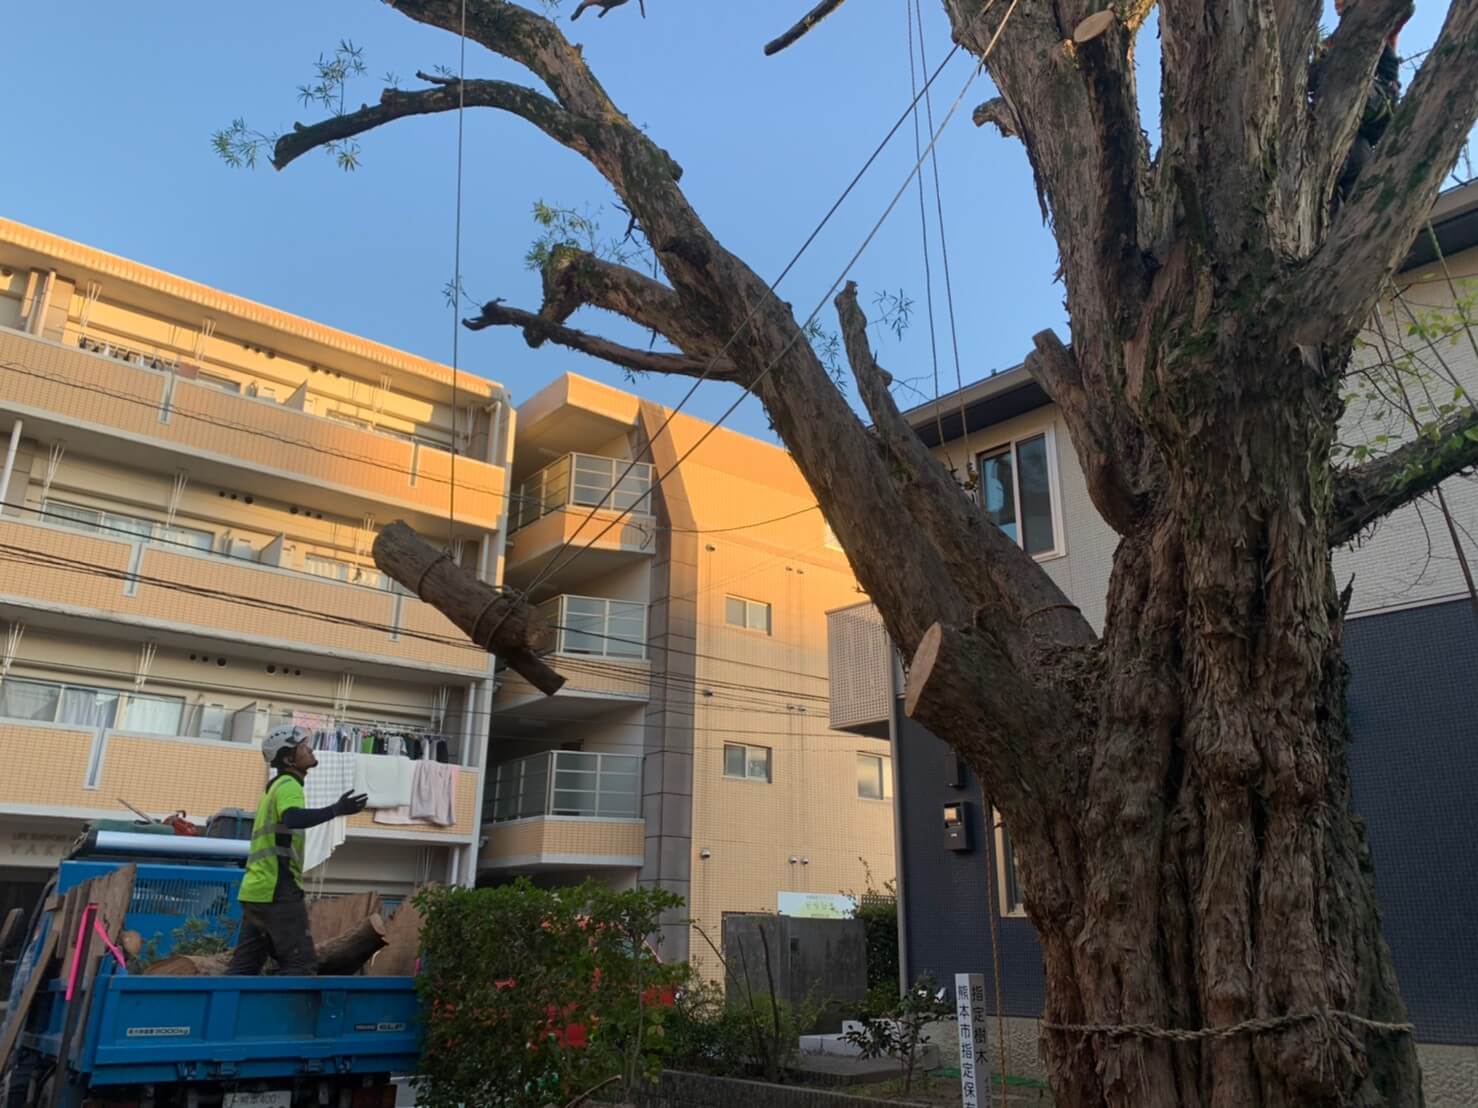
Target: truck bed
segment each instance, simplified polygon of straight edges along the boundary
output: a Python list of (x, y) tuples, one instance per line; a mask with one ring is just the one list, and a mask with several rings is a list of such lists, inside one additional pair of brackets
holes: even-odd
[[(418, 1056), (417, 1001), (413, 977), (152, 977), (108, 974), (98, 980), (79, 1066), (91, 1088), (187, 1081), (224, 1081), (360, 1074), (404, 1074), (416, 1072)], [(53, 1025), (33, 1044), (44, 1053), (55, 1053), (62, 1029)]]

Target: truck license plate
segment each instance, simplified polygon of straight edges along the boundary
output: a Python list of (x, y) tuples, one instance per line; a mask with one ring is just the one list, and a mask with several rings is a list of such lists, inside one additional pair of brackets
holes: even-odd
[(223, 1108), (291, 1108), (291, 1091), (268, 1091), (266, 1092), (238, 1092), (226, 1094)]

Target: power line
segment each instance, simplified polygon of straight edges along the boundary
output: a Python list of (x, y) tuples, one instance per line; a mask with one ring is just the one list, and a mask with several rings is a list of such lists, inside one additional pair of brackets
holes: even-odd
[[(935, 418), (940, 444), (947, 457), (949, 452), (944, 433), (939, 400), (940, 391), (939, 370), (928, 225), (926, 210), (924, 173), (920, 171), (917, 176), (922, 252), (931, 358), (935, 398)], [(921, 142), (914, 48), (914, 11), (916, 0), (908, 0), (906, 7), (907, 45), (911, 89), (915, 92), (913, 123), (916, 157), (922, 162), (924, 157)], [(930, 125), (931, 134), (933, 129), (931, 118)]]
[[(825, 675), (809, 674), (784, 667), (771, 666), (750, 662), (735, 662), (731, 659), (697, 652), (680, 651), (675, 648), (658, 647), (673, 654), (725, 663), (740, 664), (748, 668), (765, 669), (820, 680), (829, 680)], [(258, 568), (257, 564), (217, 553), (203, 551), (198, 547), (183, 541), (151, 537), (147, 542), (152, 545), (177, 547), (198, 556), (203, 554), (240, 568)], [(283, 567), (270, 567), (292, 574), (302, 582), (325, 582), (364, 589), (372, 593), (418, 599), (408, 591), (396, 592), (323, 577), (309, 572)], [(766, 568), (798, 552), (794, 550), (779, 553), (768, 562), (759, 564), (731, 577), (704, 587), (689, 595), (673, 599), (694, 600), (709, 589), (720, 587)], [(105, 571), (116, 579), (120, 571), (83, 559), (66, 559), (78, 572)], [(423, 632), (419, 634), (428, 641), (456, 645), (471, 645), (470, 641), (463, 637)], [(126, 535), (136, 542), (140, 536), (127, 528), (100, 522), (88, 525), (89, 529), (106, 530)], [(146, 578), (136, 573), (130, 574), (124, 572), (123, 576), (163, 587), (181, 583), (162, 578)], [(7, 509), (33, 513), (44, 520), (47, 514), (22, 504), (0, 500), (0, 505)], [(393, 634), (400, 633), (399, 627), (367, 621), (363, 625), (367, 628)], [(251, 600), (232, 593), (217, 598), (249, 606), (255, 606)], [(587, 634), (616, 641), (629, 641), (616, 636), (599, 635), (581, 628), (568, 627), (559, 629)], [(322, 613), (317, 610), (292, 607), (292, 613), (312, 618), (332, 613)], [(12, 550), (27, 551), (40, 560), (52, 556), (24, 547), (11, 547)], [(50, 524), (72, 532), (73, 528), (60, 524)], [(88, 532), (78, 528), (75, 533), (84, 534)]]
[[(650, 453), (652, 445), (691, 398), (722, 357), (748, 326), (751, 321), (814, 242), (901, 127), (917, 103), (917, 95), (896, 121), (777, 277), (767, 286), (766, 297), (759, 298), (750, 308), (739, 326), (712, 357), (674, 409), (670, 411), (657, 431), (648, 437), (645, 452)], [(547, 565), (545, 571), (530, 585), (530, 591), (549, 575), (559, 558), (610, 497), (639, 461), (640, 450), (596, 507), (592, 509), (580, 526), (567, 538)], [(926, 90), (943, 71), (960, 48), (957, 43), (925, 84)]]
[[(805, 329), (816, 317), (873, 240), (908, 188), (915, 174), (920, 172), (924, 161), (922, 155), (881, 216), (835, 281), (783, 348), (755, 378), (746, 384), (740, 395), (721, 415), (717, 422), (710, 424), (699, 438), (653, 483), (659, 486), (718, 429), (762, 380), (769, 375), (805, 333)], [(932, 136), (926, 154), (932, 152), (944, 129), (957, 111), (975, 80), (984, 69), (984, 65), (1020, 1), (1011, 0), (1011, 4), (993, 36), (937, 131)], [(558, 568), (565, 568), (602, 538), (631, 511), (630, 505), (608, 523), (596, 536)], [(541, 577), (552, 575), (558, 557), (558, 552), (550, 561)]]
[[(930, 155), (934, 187), (950, 334), (957, 385), (956, 395), (959, 403), (960, 433), (963, 447), (968, 431), (966, 423), (962, 366), (952, 288), (952, 280), (942, 194), (942, 185), (936, 148)], [(910, 0), (914, 7), (921, 69), (928, 69), (921, 0)], [(931, 91), (926, 88), (924, 95), (927, 123), (931, 133), (934, 128)], [(968, 479), (973, 465), (966, 448), (965, 472)], [(919, 181), (922, 188), (922, 173)], [(941, 445), (944, 440), (941, 432)]]
[[(465, 637), (415, 631), (389, 624), (326, 612), (283, 602), (276, 602), (113, 567), (81, 559), (49, 554), (10, 544), (0, 543), (0, 560), (72, 572), (119, 581), (130, 581), (275, 614), (295, 616), (443, 645), (477, 648)], [(656, 646), (650, 649), (673, 655), (776, 672), (811, 680), (827, 680), (822, 676), (760, 663), (742, 661), (695, 651), (686, 651), (673, 647)], [(630, 641), (621, 638), (574, 627), (558, 628), (614, 641)], [(563, 663), (578, 660), (578, 656), (558, 655)], [(709, 684), (733, 684), (715, 680)], [(760, 686), (744, 686), (750, 689), (764, 689)], [(316, 579), (304, 574), (304, 579)]]
[[(230, 694), (267, 699), (275, 703), (292, 700), (311, 705), (329, 705), (330, 697), (302, 693), (294, 694), (281, 688), (217, 682), (187, 682), (169, 678), (154, 678), (155, 683), (176, 687), (192, 684), (197, 695)], [(137, 673), (103, 666), (90, 666), (30, 657), (14, 657), (11, 662), (24, 667), (73, 675), (112, 678), (127, 682), (136, 681)], [(377, 700), (355, 697), (353, 707), (377, 711), (394, 711), (417, 716), (427, 714), (430, 704), (403, 701)], [(785, 738), (784, 734), (773, 729), (747, 729), (682, 725), (684, 730), (697, 733)], [(464, 706), (461, 710), (448, 712), (449, 716), (464, 717), (477, 721), (487, 718), (530, 719), (536, 717), (521, 717), (513, 710), (485, 710)], [(12, 674), (11, 681), (49, 682), (55, 678)], [(857, 737), (836, 733), (793, 737), (838, 739)], [(504, 735), (501, 741), (547, 741), (540, 738)], [(210, 707), (214, 705), (182, 698), (186, 707)], [(827, 730), (825, 721), (818, 715), (794, 713), (802, 718), (816, 720)], [(112, 691), (132, 697), (135, 691), (125, 688)], [(153, 698), (160, 694), (144, 692), (136, 695)], [(200, 736), (174, 736), (190, 738)], [(791, 716), (786, 713), (769, 713)]]

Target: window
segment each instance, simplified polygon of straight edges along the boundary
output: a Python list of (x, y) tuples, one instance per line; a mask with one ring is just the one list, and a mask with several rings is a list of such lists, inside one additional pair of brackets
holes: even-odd
[(558, 653), (581, 654), (640, 659), (646, 656), (646, 605), (642, 603), (575, 596), (566, 596), (545, 607), (560, 631)]
[(725, 620), (728, 625), (760, 632), (769, 635), (772, 631), (770, 604), (728, 595), (725, 600)]
[(601, 505), (618, 511), (631, 510), (641, 514), (651, 514), (652, 510), (649, 498), (651, 487), (651, 466), (647, 463), (633, 463), (626, 460), (578, 454), (573, 456), (572, 489), (571, 499), (574, 504), (589, 506)]
[(1002, 916), (1013, 917), (1025, 917), (1026, 913), (1021, 888), (1021, 871), (1010, 836), (1002, 821), (998, 812), (991, 808), (994, 827), (995, 845), (995, 855), (1000, 911)]
[(7, 678), (0, 685), (0, 716), (33, 722), (100, 728), (119, 727), (124, 730), (173, 736), (179, 734), (185, 702), (180, 698), (137, 695), (127, 697), (122, 723), (118, 724), (118, 711), (121, 694), (116, 690), (77, 685)]
[(885, 800), (891, 795), (890, 780), (891, 767), (889, 758), (877, 755), (858, 753), (856, 758), (857, 778), (857, 793), (860, 798), (875, 800)]
[(734, 778), (743, 778), (767, 782), (771, 781), (771, 748), (738, 744), (724, 744), (724, 776)]
[(153, 539), (205, 551), (212, 550), (215, 536), (212, 532), (180, 526), (169, 526), (157, 521), (63, 502), (48, 500), (42, 505), (43, 518), (80, 529), (99, 533), (107, 537), (126, 539)]
[(979, 498), (986, 517), (1032, 555), (1046, 555), (1059, 552), (1053, 488), (1054, 469), (1051, 458), (1051, 436), (1045, 433), (1020, 440), (978, 456)]
[(823, 521), (824, 532), (823, 535), (823, 545), (827, 548), (836, 551), (843, 551), (843, 548), (832, 527), (829, 523)]

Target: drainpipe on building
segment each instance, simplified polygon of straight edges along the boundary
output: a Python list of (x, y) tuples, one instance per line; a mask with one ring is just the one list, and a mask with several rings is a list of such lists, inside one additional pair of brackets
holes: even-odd
[(908, 965), (904, 900), (905, 893), (903, 871), (903, 823), (900, 810), (899, 771), (899, 665), (896, 653), (890, 646), (888, 668), (888, 732), (890, 748), (890, 768), (895, 848), (895, 885), (900, 995), (905, 995), (911, 984)]
[(8, 495), (16, 457), (23, 427), (23, 421), (17, 418), (13, 424), (3, 471), (0, 475), (0, 515), (4, 510), (4, 502)]

